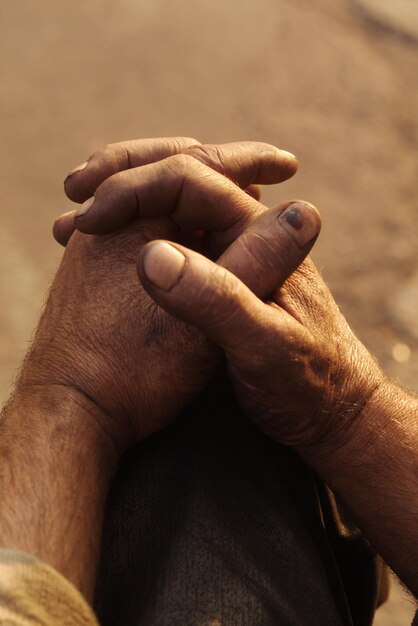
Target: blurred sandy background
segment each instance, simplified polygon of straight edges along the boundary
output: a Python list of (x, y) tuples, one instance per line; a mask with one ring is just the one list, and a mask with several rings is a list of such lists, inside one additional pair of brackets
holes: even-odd
[[(62, 252), (49, 235), (53, 218), (71, 205), (63, 196), (62, 182), (67, 172), (102, 144), (128, 138), (183, 134), (210, 142), (252, 139), (270, 142), (298, 154), (302, 166), (298, 177), (282, 186), (267, 190), (264, 197), (268, 205), (294, 197), (304, 197), (320, 207), (325, 225), (314, 256), (355, 330), (392, 375), (418, 390), (418, 238), (417, 220), (418, 140), (418, 25), (416, 0), (245, 0), (89, 0), (73, 2), (50, 0), (0, 0), (1, 108), (0, 171), (1, 180), (0, 277), (0, 400), (7, 398), (14, 373), (23, 356), (47, 289)], [(375, 624), (391, 626), (410, 624), (413, 608), (394, 587), (389, 604), (378, 612)]]

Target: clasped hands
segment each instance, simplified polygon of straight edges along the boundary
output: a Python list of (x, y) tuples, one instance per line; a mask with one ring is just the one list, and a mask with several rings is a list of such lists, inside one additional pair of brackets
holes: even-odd
[(219, 145), (203, 145), (191, 138), (126, 141), (102, 148), (65, 180), (66, 194), (82, 207), (59, 218), (54, 227), (55, 238), (67, 248), (19, 381), (18, 390), (56, 394), (61, 392), (86, 409), (82, 419), (92, 419), (92, 427), (109, 438), (118, 453), (162, 428), (184, 409), (209, 381), (223, 357), (244, 413), (262, 430), (277, 441), (300, 450), (340, 446), (367, 401), (384, 378), (379, 367), (351, 331), (311, 259), (306, 258), (320, 230), (320, 218), (316, 209), (303, 201), (286, 202), (270, 210), (260, 203), (257, 185), (283, 182), (298, 170), (294, 156), (266, 144), (247, 142)]

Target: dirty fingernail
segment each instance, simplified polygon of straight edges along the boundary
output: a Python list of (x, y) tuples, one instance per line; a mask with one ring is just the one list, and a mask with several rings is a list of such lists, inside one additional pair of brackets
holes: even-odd
[(61, 214), (57, 219), (56, 217), (55, 223), (72, 223), (74, 222), (75, 210), (71, 210)]
[(69, 176), (70, 176), (79, 172), (83, 171), (87, 166), (88, 165), (88, 161), (85, 161), (85, 162), (79, 165), (72, 170), (71, 171), (69, 174)]
[(280, 150), (283, 156), (288, 158), (292, 160), (297, 160), (297, 157), (292, 153), (288, 151), (284, 150)]
[(95, 200), (95, 199), (94, 195), (92, 197), (85, 201), (76, 211), (74, 217), (77, 218), (83, 216), (89, 211)]
[(87, 167), (88, 163), (88, 161), (85, 161), (85, 162), (79, 165), (72, 170), (70, 171), (65, 180), (65, 182), (71, 177), (75, 174), (82, 171)]
[(316, 208), (312, 205), (302, 202), (295, 202), (288, 206), (278, 217), (279, 222), (289, 233), (300, 247), (303, 247), (318, 235), (321, 223), (319, 214)]
[(182, 275), (186, 259), (184, 255), (175, 248), (169, 244), (164, 242), (156, 242), (147, 248), (142, 258), (142, 267), (145, 274), (149, 281), (159, 288), (168, 291), (172, 289), (180, 279)]
[(68, 211), (57, 218), (54, 223), (53, 228), (53, 234), (56, 241), (62, 245), (66, 246), (69, 240), (75, 229), (74, 218), (74, 211)]

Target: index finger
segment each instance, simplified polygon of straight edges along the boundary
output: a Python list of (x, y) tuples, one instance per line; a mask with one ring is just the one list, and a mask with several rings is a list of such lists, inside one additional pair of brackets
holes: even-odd
[[(291, 153), (261, 142), (235, 142), (230, 144), (212, 145), (193, 145), (168, 158), (139, 167), (124, 169), (109, 177), (95, 190), (95, 194), (76, 212), (63, 215), (54, 224), (54, 237), (65, 246), (75, 227), (75, 217), (77, 217), (77, 228), (83, 232), (93, 234), (109, 233), (128, 224), (133, 219), (175, 214), (185, 228), (222, 231), (239, 222), (243, 223), (253, 216), (258, 203), (250, 202), (247, 194), (238, 193), (241, 189), (253, 189), (255, 184), (271, 184), (281, 182), (295, 174), (299, 162)], [(150, 144), (147, 144), (148, 156), (161, 155), (155, 147), (150, 151)]]
[(267, 183), (280, 182), (294, 173), (298, 164), (293, 155), (266, 144), (244, 142), (237, 144), (227, 144), (216, 146), (193, 146), (182, 153), (145, 166), (119, 172), (107, 179), (99, 186), (94, 195), (79, 208), (74, 217), (77, 229), (87, 234), (106, 234), (122, 228), (134, 220), (168, 216), (180, 226), (189, 230), (214, 231), (220, 233), (227, 231), (226, 241), (230, 241), (236, 227), (240, 228), (261, 211), (261, 205), (242, 190), (252, 184), (260, 182)]
[(95, 152), (86, 162), (71, 172), (64, 183), (66, 193), (71, 200), (81, 203), (90, 198), (105, 180), (118, 173), (153, 163), (181, 153), (187, 154), (237, 183), (242, 188), (254, 183), (259, 184), (275, 184), (283, 181), (294, 175), (298, 166), (297, 158), (290, 153), (263, 142), (244, 141), (221, 144), (202, 144), (195, 139), (186, 137), (171, 137), (173, 138), (145, 139), (125, 141), (107, 145)]
[(64, 188), (67, 195), (73, 201), (81, 203), (93, 195), (98, 186), (105, 180), (118, 172), (155, 162), (180, 153), (192, 146), (196, 146), (201, 143), (194, 138), (184, 137), (169, 137), (167, 138), (148, 138), (124, 141), (108, 144), (94, 152), (87, 161), (70, 172), (64, 182)]

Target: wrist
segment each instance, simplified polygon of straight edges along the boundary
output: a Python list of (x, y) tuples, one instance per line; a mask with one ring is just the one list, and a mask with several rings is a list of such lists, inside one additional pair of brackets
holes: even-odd
[(104, 475), (113, 475), (118, 463), (121, 453), (105, 426), (107, 416), (99, 407), (82, 393), (71, 387), (59, 385), (30, 384), (32, 385), (19, 385), (4, 408), (0, 423), (1, 439), (6, 442), (10, 440), (12, 447), (17, 440), (21, 446), (42, 450), (44, 455), (53, 447), (62, 449), (62, 454), (69, 458), (82, 456), (99, 458)]
[(19, 389), (10, 400), (2, 414), (0, 424), (1, 453), (0, 458), (0, 547), (31, 554), (54, 567), (80, 589), (88, 599), (92, 599), (96, 568), (99, 556), (102, 521), (111, 481), (117, 467), (118, 455), (112, 442), (96, 420), (96, 407), (74, 390), (55, 386)]
[(393, 381), (385, 379), (376, 389), (358, 415), (353, 427), (346, 430), (344, 440), (339, 439), (335, 447), (328, 440), (328, 445), (319, 449), (304, 450), (301, 454), (341, 500), (349, 514), (376, 550), (413, 593), (418, 595), (417, 556), (418, 541), (416, 519), (416, 505), (418, 493), (418, 398)]
[(358, 445), (363, 446), (365, 434), (365, 415), (369, 420), (369, 407), (374, 404), (374, 398), (378, 396), (381, 388), (385, 388), (389, 381), (380, 366), (363, 345), (349, 330), (349, 334), (339, 342), (339, 359), (333, 363), (329, 370), (329, 376), (324, 386), (322, 400), (318, 404), (315, 411), (310, 415), (313, 436), (307, 437), (300, 446), (296, 446), (298, 453), (306, 459), (327, 459), (331, 456), (338, 454), (344, 455), (344, 451), (358, 440)]
[(412, 433), (408, 425), (409, 417), (408, 408), (404, 406), (406, 397), (410, 400), (409, 394), (388, 377), (383, 377), (364, 399), (358, 411), (351, 414), (342, 416), (337, 420), (334, 428), (328, 432), (325, 438), (313, 445), (298, 450), (300, 455), (329, 482), (331, 476), (341, 476), (343, 480), (348, 476), (349, 467), (362, 465), (366, 468), (369, 463), (375, 464), (380, 456), (383, 463), (394, 442), (400, 442)]
[(62, 340), (59, 346), (46, 344), (41, 321), (36, 338), (26, 357), (22, 370), (18, 378), (15, 395), (21, 403), (27, 397), (39, 402), (50, 412), (57, 414), (72, 414), (72, 419), (77, 418), (76, 413), (80, 411), (81, 419), (91, 422), (91, 432), (93, 436), (108, 438), (113, 444), (119, 457), (127, 450), (134, 437), (130, 416), (120, 399), (125, 397), (120, 385), (115, 385), (105, 358), (97, 352), (85, 350), (79, 345), (77, 349)]

